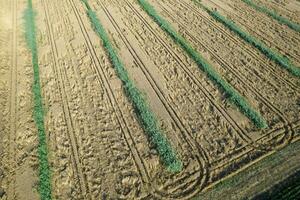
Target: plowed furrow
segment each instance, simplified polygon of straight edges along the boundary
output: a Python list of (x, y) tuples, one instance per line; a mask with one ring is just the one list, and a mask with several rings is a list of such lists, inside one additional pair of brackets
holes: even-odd
[(184, 126), (178, 115), (166, 99), (161, 89), (155, 81), (154, 77), (152, 76), (141, 59), (140, 59), (138, 54), (137, 53), (131, 45), (129, 41), (123, 33), (122, 33), (120, 28), (116, 22), (113, 18), (111, 13), (102, 5), (101, 6), (102, 8), (118, 33), (121, 38), (131, 53), (137, 64), (143, 72), (147, 79), (165, 107), (177, 126), (181, 131), (181, 133), (185, 133), (183, 138), (184, 142), (188, 143), (193, 150), (197, 152), (197, 154), (199, 153), (197, 149), (199, 149), (202, 155), (207, 158), (207, 157), (203, 151), (202, 147), (200, 145), (196, 145), (192, 139), (191, 138), (191, 134)]
[[(258, 69), (253, 68), (254, 72), (249, 72), (250, 74), (246, 74), (243, 70), (237, 69), (231, 65), (231, 67), (234, 71), (233, 75), (236, 76), (236, 73), (240, 74), (239, 78), (240, 77), (245, 77), (241, 79), (247, 79), (249, 83), (251, 88), (255, 89), (257, 92), (258, 90), (254, 88), (255, 85), (251, 86), (252, 85), (254, 79), (258, 84), (258, 80), (259, 81), (261, 85), (267, 84), (269, 85), (264, 86), (264, 90), (268, 88), (271, 94), (272, 93), (277, 94), (275, 91), (284, 91), (286, 92), (292, 89), (291, 87), (286, 87), (287, 82), (288, 84), (288, 78), (281, 78), (282, 74), (274, 74), (274, 77), (276, 77), (275, 81), (273, 83), (265, 80), (269, 80), (265, 77), (258, 76)], [(191, 31), (189, 35), (189, 31), (185, 31), (189, 36), (196, 43), (200, 44), (201, 48), (208, 49), (206, 50), (210, 51), (212, 56), (215, 57), (221, 57), (221, 53), (220, 56), (215, 53), (219, 50), (216, 48), (210, 48), (211, 44), (207, 43), (204, 42), (203, 38), (201, 38), (197, 35), (195, 35)], [(282, 114), (286, 113), (286, 109), (282, 103), (277, 102), (281, 98), (274, 98), (276, 97), (271, 98), (266, 95), (262, 95), (264, 96), (260, 98), (263, 98), (270, 102), (276, 102), (275, 106)], [(224, 57), (217, 59), (221, 66), (229, 66), (225, 68), (230, 67), (229, 63), (226, 60), (228, 56), (224, 55), (226, 57)], [(294, 96), (295, 98), (295, 104), (297, 100), (297, 96), (299, 89), (300, 88), (295, 85), (295, 87), (293, 87), (293, 92), (296, 96)], [(186, 21), (181, 23), (181, 26), (184, 27), (184, 30), (189, 30), (188, 26), (184, 24), (190, 24), (190, 23), (187, 19)], [(235, 42), (234, 38), (232, 41), (236, 43), (238, 47), (242, 46), (244, 45), (237, 40), (236, 42)], [(231, 36), (225, 33), (220, 29), (220, 32), (224, 35), (230, 39)], [(175, 19), (174, 20), (174, 24), (176, 21), (176, 23), (181, 21), (180, 17)], [(246, 67), (244, 70), (248, 72), (250, 68)], [(289, 118), (292, 113), (290, 114), (287, 113), (285, 117), (286, 119), (289, 114)], [(206, 19), (199, 11), (199, 15), (205, 19)], [(262, 76), (266, 76), (264, 71), (262, 75)], [(213, 26), (213, 22), (208, 23)], [(277, 77), (281, 79), (277, 81), (276, 82)], [(193, 8), (188, 7), (186, 4), (187, 8), (191, 9)], [(255, 59), (260, 57), (256, 56), (255, 55)], [(211, 36), (207, 35), (207, 39)], [(275, 86), (275, 90), (274, 92), (272, 92), (274, 88)], [(168, 7), (171, 9), (172, 5)], [(164, 12), (169, 15), (167, 11)], [(176, 13), (176, 10), (172, 12)], [(182, 16), (179, 13), (178, 16)], [(270, 103), (271, 106), (274, 103)], [(241, 61), (236, 60), (239, 62)], [(263, 61), (260, 62), (263, 63)], [(295, 119), (290, 119), (293, 120)]]
[[(205, 162), (209, 162), (206, 154), (201, 145), (195, 143), (191, 136), (191, 133), (184, 127), (183, 123), (180, 119), (175, 111), (168, 102), (165, 98), (162, 91), (159, 87), (150, 73), (147, 69), (145, 65), (139, 57), (130, 43), (127, 39), (125, 35), (123, 35), (120, 28), (112, 16), (112, 15), (99, 1), (99, 3), (104, 11), (116, 30), (131, 53), (137, 64), (143, 72), (147, 78), (153, 89), (156, 93), (170, 115), (172, 119), (178, 128), (180, 130), (181, 130), (182, 135), (182, 139), (185, 143), (189, 144), (190, 148), (194, 153), (194, 156), (197, 157), (197, 161), (201, 164), (201, 158), (199, 158), (199, 155), (205, 159)], [(203, 170), (206, 174), (207, 169)], [(201, 187), (198, 187), (199, 190), (201, 190)], [(201, 176), (197, 178), (201, 179)], [(163, 186), (166, 188), (169, 186)], [(197, 179), (194, 181), (197, 182)], [(177, 182), (176, 180), (175, 183)]]
[(202, 84), (193, 74), (184, 64), (182, 60), (180, 58), (172, 49), (163, 39), (152, 27), (143, 17), (130, 3), (130, 2), (126, 1), (127, 3), (135, 13), (144, 23), (147, 28), (152, 32), (153, 36), (157, 38), (158, 40), (168, 51), (180, 65), (181, 69), (185, 71), (193, 81), (201, 90), (201, 91), (210, 102), (220, 113), (235, 129), (241, 138), (248, 142), (251, 140), (243, 130), (231, 117), (226, 111), (226, 110), (216, 103), (214, 100), (213, 94), (210, 93)]
[[(56, 32), (56, 40), (55, 42), (58, 47), (66, 49), (67, 55), (57, 55), (61, 75), (62, 75), (68, 99), (73, 125), (77, 139), (78, 150), (85, 180), (85, 186), (80, 186), (87, 188), (86, 193), (81, 192), (81, 194), (73, 193), (72, 198), (81, 195), (77, 198), (99, 199), (102, 191), (110, 190), (115, 192), (115, 187), (124, 183), (114, 180), (121, 178), (123, 174), (135, 175), (136, 171), (133, 162), (131, 155), (127, 149), (133, 146), (132, 142), (126, 145), (126, 140), (122, 137), (123, 129), (129, 129), (127, 122), (122, 124), (116, 119), (119, 115), (115, 113), (107, 94), (107, 89), (101, 78), (101, 74), (107, 73), (99, 70), (95, 66), (95, 57), (91, 57), (91, 52), (87, 43), (82, 34), (80, 25), (72, 6), (72, 2), (61, 2), (57, 1), (53, 3), (52, 13), (59, 10), (58, 17), (68, 24), (62, 24), (73, 26), (77, 34), (75, 38), (71, 31), (66, 35), (60, 35)], [(60, 23), (56, 23), (55, 18), (49, 18), (53, 27), (53, 33), (60, 27)], [(102, 62), (101, 54), (97, 59), (98, 65), (105, 70), (108, 66)], [(128, 116), (129, 111), (126, 105), (119, 105), (126, 109), (127, 115), (122, 118), (130, 121), (132, 116)], [(117, 184), (112, 186), (106, 185), (105, 182), (107, 177)], [(57, 181), (65, 180), (65, 177), (58, 174), (56, 178)], [(131, 191), (128, 198), (130, 199), (139, 195)], [(68, 189), (73, 189), (74, 185), (62, 185)], [(120, 94), (116, 92), (116, 89), (113, 89), (117, 96), (115, 100), (119, 100)], [(56, 191), (60, 191), (60, 183), (55, 187)], [(135, 127), (129, 127), (137, 132), (141, 131)], [(65, 17), (60, 15), (65, 12), (69, 13)], [(138, 141), (142, 139), (133, 137)], [(76, 181), (76, 186), (81, 184)], [(124, 190), (127, 189), (128, 185), (126, 184)], [(69, 30), (70, 26), (64, 27)], [(137, 190), (137, 188), (132, 188), (132, 190)], [(47, 31), (46, 35), (50, 35)], [(61, 50), (57, 47), (57, 51)], [(117, 173), (114, 169), (118, 169)], [(56, 195), (64, 195), (59, 193)], [(86, 15), (81, 14), (81, 17)], [(65, 130), (66, 133), (70, 130)], [(76, 172), (73, 173), (78, 176)]]
[(136, 164), (140, 173), (141, 177), (142, 178), (144, 182), (149, 183), (149, 175), (145, 169), (145, 165), (137, 149), (136, 144), (131, 134), (123, 114), (118, 104), (115, 96), (111, 87), (109, 83), (108, 78), (101, 65), (96, 53), (89, 35), (87, 32), (85, 25), (82, 20), (77, 7), (73, 0), (69, 0), (69, 1), (72, 6), (73, 11), (76, 16), (76, 18), (80, 27), (83, 37), (84, 35), (85, 42), (88, 48), (90, 57), (93, 62), (93, 68), (97, 74), (97, 78), (101, 84), (102, 83), (105, 87), (105, 90), (108, 95), (110, 103), (112, 107), (117, 115), (118, 121), (122, 130), (123, 133), (126, 139), (126, 142), (132, 153)]
[[(215, 170), (216, 169), (220, 169), (243, 156), (245, 156), (250, 152), (257, 149), (253, 148), (246, 148), (252, 144), (248, 144), (244, 146), (236, 149), (236, 151), (238, 151), (243, 152), (234, 156), (235, 153), (234, 152), (229, 155), (233, 155), (232, 156), (227, 156), (232, 158), (231, 159), (223, 158), (216, 160), (210, 164), (214, 167), (211, 169)], [(267, 143), (272, 141), (274, 139), (273, 138), (268, 136), (273, 135), (282, 135), (286, 134), (286, 126), (284, 125), (282, 126), (277, 128), (273, 130), (268, 131), (268, 133), (267, 133), (262, 136), (258, 138), (257, 138), (256, 142), (263, 142)], [(293, 134), (294, 134), (290, 142), (294, 142), (300, 138), (300, 133), (298, 136), (295, 134), (297, 129), (300, 127), (300, 120), (297, 120), (290, 123), (290, 124), (293, 130)]]
[[(263, 66), (264, 71), (270, 74), (272, 74), (273, 78), (286, 84), (292, 89), (295, 91), (300, 91), (298, 84), (297, 86), (298, 81), (294, 77), (288, 76), (290, 77), (289, 79), (285, 78), (283, 74), (279, 73), (278, 68), (273, 65), (267, 64), (266, 60), (262, 59), (260, 55), (259, 57), (252, 48), (247, 45), (246, 45), (238, 39), (230, 34), (226, 31), (224, 29), (221, 24), (216, 23), (211, 19), (207, 17), (196, 8), (189, 4), (184, 1), (180, 1), (182, 2), (177, 2), (179, 5), (179, 3), (184, 7), (191, 10), (197, 15), (201, 18), (204, 19), (204, 22), (215, 28), (219, 31), (231, 41), (242, 49), (248, 54), (252, 56), (256, 61), (258, 61), (261, 66)], [(288, 73), (282, 72), (286, 74)]]
[(15, 199), (16, 175), (16, 171), (15, 173), (16, 167), (16, 142), (15, 144), (16, 138), (16, 132), (17, 126), (16, 128), (17, 120), (17, 84), (18, 77), (17, 70), (17, 15), (17, 2), (16, 0), (12, 0), (11, 2), (12, 14), (13, 12), (12, 21), (12, 34), (11, 53), (12, 57), (10, 76), (10, 101), (9, 99), (10, 105), (9, 111), (10, 115), (10, 120), (9, 147), (9, 161), (10, 171), (8, 177), (8, 183), (7, 200), (11, 200)]
[(75, 135), (75, 131), (69, 105), (69, 99), (66, 90), (65, 82), (66, 80), (61, 71), (63, 67), (58, 61), (58, 52), (56, 43), (54, 39), (51, 23), (49, 19), (48, 8), (48, 2), (42, 1), (44, 8), (45, 12), (47, 29), (50, 41), (51, 48), (51, 52), (53, 57), (53, 61), (54, 65), (52, 69), (55, 74), (56, 83), (59, 89), (60, 95), (60, 99), (62, 103), (63, 111), (64, 115), (64, 119), (67, 125), (68, 133), (69, 140), (71, 144), (72, 158), (72, 164), (75, 170), (76, 174), (75, 173), (76, 178), (74, 178), (78, 181), (79, 187), (83, 195), (88, 194), (88, 188), (86, 180), (83, 172), (80, 156), (78, 152), (78, 145), (77, 138)]
[[(155, 36), (158, 34), (153, 34), (156, 38), (157, 37), (159, 36)], [(139, 14), (135, 12), (136, 16), (137, 15)], [(161, 42), (161, 40), (157, 40), (160, 42)], [(127, 6), (126, 5), (126, 10), (127, 10)], [(149, 29), (152, 31), (152, 28)], [(146, 23), (145, 23), (145, 25), (148, 25)], [(121, 6), (125, 7), (124, 5)], [(165, 43), (163, 42), (162, 42), (163, 44)], [(128, 3), (127, 1), (126, 3)], [(174, 107), (176, 107), (175, 105)], [(146, 26), (145, 26), (145, 27), (146, 27)]]
[[(119, 29), (119, 33), (117, 34), (122, 35), (124, 36), (119, 36), (123, 38), (124, 39), (122, 39), (124, 43), (128, 43), (129, 44), (125, 46), (128, 48), (132, 48), (133, 47), (128, 47), (130, 42), (128, 42), (124, 41), (128, 35), (128, 32), (125, 37), (125, 34), (122, 34), (123, 31), (120, 30), (123, 30), (123, 26), (122, 28), (117, 28), (115, 29)], [(135, 56), (135, 59), (138, 60), (138, 58), (137, 58), (138, 56)], [(141, 66), (139, 64), (139, 67), (141, 67), (141, 68), (145, 66)], [(123, 4), (121, 5), (119, 5), (125, 7)], [(127, 7), (126, 5), (126, 11), (127, 9), (128, 11)], [(129, 40), (133, 37), (129, 37), (131, 38), (127, 40)], [(144, 72), (145, 74), (148, 72)], [(135, 13), (136, 15), (138, 14), (136, 13)], [(149, 76), (150, 80), (151, 78)], [(112, 13), (114, 12), (109, 12)], [(117, 18), (116, 21), (118, 20)], [(135, 53), (130, 53), (133, 54)], [(138, 62), (140, 61), (135, 61)], [(149, 79), (147, 80), (150, 81)], [(127, 1), (126, 3), (128, 3)], [(113, 21), (112, 23), (114, 23)], [(130, 28), (129, 26), (128, 28)], [(142, 65), (142, 61), (141, 64)]]
[[(145, 164), (143, 159), (142, 161), (140, 154), (137, 149), (133, 149), (134, 156), (138, 158), (135, 158), (139, 170), (142, 178), (147, 184), (151, 185), (153, 184), (149, 181), (150, 177), (147, 170), (146, 169)], [(114, 108), (119, 108), (119, 107), (116, 100), (111, 87), (109, 83), (108, 78), (104, 72), (103, 74), (103, 70), (99, 62), (100, 61), (98, 61), (97, 68), (96, 70), (99, 70), (99, 67), (102, 71), (102, 73), (98, 73), (101, 80), (106, 85), (106, 89), (111, 96), (111, 102)], [(88, 34), (84, 25), (82, 22), (81, 26), (83, 31), (81, 32), (85, 35), (86, 33), (86, 38), (85, 36), (86, 41), (90, 47), (90, 52), (92, 56), (92, 59), (99, 60), (98, 59), (96, 55), (94, 47), (91, 44), (91, 40), (89, 35)], [(134, 141), (130, 131), (128, 130), (128, 136), (125, 135), (125, 138), (127, 138), (128, 146), (132, 148), (132, 146), (135, 147), (135, 141)], [(157, 196), (157, 194), (160, 198), (169, 196), (170, 195), (160, 191), (158, 192), (155, 191), (153, 195)], [(124, 121), (123, 122), (123, 123), (120, 123), (121, 127), (124, 122), (125, 125), (127, 130), (128, 128), (124, 119), (123, 115), (120, 110), (119, 111), (121, 115), (119, 119), (120, 122)], [(181, 194), (172, 194), (174, 198), (179, 195), (182, 196)], [(195, 187), (200, 185), (198, 184), (194, 187), (198, 190), (202, 189), (199, 187)], [(202, 181), (202, 180), (198, 178), (196, 182)], [(82, 18), (78, 18), (78, 22), (80, 23), (81, 19)], [(193, 192), (194, 192), (195, 188), (192, 188)], [(76, 9), (75, 12), (79, 12)], [(101, 77), (102, 74), (105, 77)]]
[[(280, 25), (277, 21), (273, 21), (270, 23), (275, 25), (273, 26), (269, 26), (270, 22), (266, 23), (262, 21), (266, 17), (261, 13), (259, 13), (253, 9), (248, 7), (242, 2), (235, 2), (234, 6), (230, 3), (224, 1), (224, 3), (234, 10), (238, 10), (239, 13), (243, 13), (243, 15), (239, 15), (233, 12), (230, 13), (225, 9), (213, 1), (207, 0), (210, 2), (221, 10), (229, 16), (235, 19), (233, 20), (245, 27), (247, 31), (263, 41), (269, 48), (276, 47), (276, 50), (280, 52), (282, 55), (286, 55), (287, 57), (291, 58), (294, 63), (298, 66), (300, 65), (300, 53), (297, 48), (300, 43), (300, 39), (298, 34), (292, 30), (290, 30), (283, 25)], [(256, 28), (251, 27), (248, 23), (250, 21), (248, 16), (250, 16), (256, 19), (261, 19), (259, 20), (255, 20), (255, 24), (257, 24)], [(272, 27), (280, 27), (281, 32)], [(292, 45), (292, 48), (286, 45), (287, 44)], [(266, 25), (270, 27), (267, 30)], [(273, 34), (269, 34), (269, 32), (273, 32)], [(264, 23), (263, 25), (259, 23)], [(264, 27), (264, 29), (261, 28)]]
[(298, 13), (297, 12), (297, 7), (299, 10), (300, 4), (300, 2), (296, 0), (288, 2), (292, 5), (289, 6), (294, 6), (292, 11), (287, 5), (280, 5), (282, 4), (275, 2), (277, 1), (264, 1), (258, 0), (257, 3), (260, 4), (264, 5), (271, 10), (273, 10), (279, 14), (286, 17), (291, 20), (296, 22), (296, 23), (300, 24), (300, 17)]
[[(170, 13), (160, 2), (159, 4), (162, 8), (162, 9), (173, 21), (178, 23), (180, 26), (184, 28), (187, 35), (191, 38), (194, 43), (200, 44), (202, 48), (207, 50), (207, 51), (211, 53), (211, 54), (219, 64), (225, 68), (229, 69), (236, 77), (247, 89), (255, 94), (259, 100), (265, 104), (270, 110), (278, 115), (287, 127), (290, 130), (287, 132), (292, 131), (291, 124), (286, 116), (277, 108), (266, 98), (265, 99), (264, 95), (259, 92), (250, 84), (247, 83), (252, 81), (246, 78), (250, 78), (250, 77), (243, 74), (224, 60), (214, 53), (214, 50), (210, 48), (206, 43), (206, 45), (202, 43), (200, 39), (196, 38), (198, 36), (196, 36), (188, 31), (190, 29), (184, 24), (188, 24), (188, 22), (183, 23), (179, 22), (181, 21), (180, 16), (177, 18)], [(245, 92), (240, 90), (242, 89), (236, 89), (241, 93)], [(256, 74), (252, 74), (253, 76)]]

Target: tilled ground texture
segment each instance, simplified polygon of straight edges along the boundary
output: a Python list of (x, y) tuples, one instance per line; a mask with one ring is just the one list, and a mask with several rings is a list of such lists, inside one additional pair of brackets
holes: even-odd
[[(251, 198), (297, 171), (300, 158), (300, 76), (293, 74), (259, 47), (239, 35), (213, 16), (212, 12), (224, 16), (266, 48), (287, 60), (296, 72), (300, 70), (300, 32), (240, 0), (131, 0), (0, 0), (0, 200), (29, 199), (43, 199), (43, 192), (40, 165), (41, 136), (37, 127), (33, 86), (38, 76), (43, 106), (43, 115), (48, 163), (50, 167), (51, 199), (193, 199), (234, 199)], [(142, 118), (143, 113), (125, 88), (129, 87), (117, 71), (116, 64), (122, 63), (129, 78), (148, 104), (148, 114), (155, 116), (158, 128), (166, 143), (157, 143), (147, 127), (155, 127), (153, 123)], [(300, 22), (300, 2), (296, 0), (284, 1), (250, 0), (255, 4), (265, 8), (299, 26)], [(247, 102), (247, 106), (258, 114), (268, 124), (266, 128), (258, 127), (235, 102), (222, 87), (223, 83), (228, 85)], [(34, 12), (35, 38), (37, 46), (36, 52), (29, 51), (25, 36), (24, 13), (31, 1)], [(214, 71), (223, 80), (221, 84), (205, 71), (198, 60), (165, 29), (172, 28)], [(176, 154), (179, 170), (173, 171), (169, 169), (160, 149), (161, 144), (168, 144)], [(95, 28), (88, 11), (94, 12), (116, 53), (116, 59)], [(143, 7), (143, 2), (147, 2), (160, 18), (169, 24), (165, 27)], [(34, 74), (32, 54), (37, 52), (39, 72)]]

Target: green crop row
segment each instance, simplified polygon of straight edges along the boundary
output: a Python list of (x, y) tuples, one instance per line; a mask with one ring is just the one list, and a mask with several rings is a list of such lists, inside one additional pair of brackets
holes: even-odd
[(34, 18), (35, 14), (32, 7), (32, 0), (28, 0), (28, 5), (24, 15), (25, 23), (25, 33), (27, 44), (31, 52), (32, 58), (33, 72), (34, 80), (33, 84), (34, 108), (33, 114), (36, 125), (37, 126), (39, 143), (38, 146), (39, 170), (39, 192), (42, 200), (51, 200), (51, 191), (50, 170), (48, 160), (48, 155), (46, 137), (44, 125), (44, 114), (42, 100), (40, 81), (39, 72), (38, 57), (36, 39), (36, 30)]
[(91, 8), (86, 0), (82, 0), (86, 6), (87, 10), (87, 14), (95, 31), (101, 39), (115, 70), (123, 85), (123, 88), (127, 96), (130, 100), (135, 110), (141, 124), (150, 141), (156, 149), (162, 161), (167, 167), (170, 171), (175, 172), (180, 171), (182, 167), (182, 163), (178, 158), (170, 143), (164, 135), (161, 130), (154, 114), (150, 109), (145, 99), (142, 94), (137, 88), (129, 77), (128, 73), (113, 47), (107, 34), (96, 14)]
[(149, 16), (151, 16), (159, 26), (171, 36), (173, 40), (183, 48), (187, 53), (197, 64), (200, 69), (204, 71), (211, 80), (216, 84), (225, 92), (228, 99), (239, 108), (242, 113), (250, 119), (252, 120), (255, 125), (259, 128), (263, 128), (267, 127), (267, 124), (263, 117), (254, 110), (251, 107), (246, 101), (229, 83), (225, 81), (203, 57), (198, 53), (193, 48), (186, 40), (175, 31), (167, 21), (160, 16), (158, 14), (152, 6), (145, 0), (137, 0), (143, 9), (147, 12)]
[(300, 25), (297, 24), (291, 21), (290, 20), (279, 15), (275, 12), (263, 6), (260, 6), (256, 4), (251, 0), (241, 0), (244, 2), (255, 9), (260, 12), (262, 12), (266, 14), (276, 20), (280, 23), (286, 25), (292, 29), (298, 32), (300, 32)]
[(297, 67), (292, 64), (289, 59), (276, 52), (273, 51), (267, 47), (261, 42), (249, 34), (245, 32), (233, 22), (227, 19), (216, 11), (213, 11), (206, 7), (198, 1), (196, 0), (191, 0), (194, 2), (199, 6), (204, 9), (215, 19), (220, 22), (231, 30), (248, 43), (255, 47), (257, 49), (271, 60), (278, 64), (283, 68), (290, 72), (292, 74), (297, 77), (300, 77), (300, 68)]

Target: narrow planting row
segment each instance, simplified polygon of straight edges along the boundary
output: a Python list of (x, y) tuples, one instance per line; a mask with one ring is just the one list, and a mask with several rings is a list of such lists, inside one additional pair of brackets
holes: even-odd
[(36, 38), (36, 30), (35, 23), (34, 19), (35, 15), (32, 5), (32, 0), (28, 0), (28, 4), (24, 14), (25, 24), (25, 35), (28, 47), (30, 49), (32, 57), (33, 75), (34, 80), (33, 85), (33, 89), (34, 109), (33, 114), (36, 126), (37, 126), (39, 143), (38, 147), (39, 169), (39, 192), (42, 200), (48, 200), (52, 199), (51, 196), (51, 189), (50, 170), (48, 160), (47, 140), (46, 137), (44, 123), (44, 113), (42, 99), (40, 80), (39, 72), (38, 57)]
[(197, 63), (198, 67), (204, 71), (212, 81), (220, 87), (226, 94), (228, 99), (239, 108), (242, 113), (250, 119), (252, 120), (255, 125), (259, 128), (267, 128), (267, 123), (260, 114), (256, 112), (240, 94), (214, 70), (214, 69), (191, 45), (181, 36), (176, 32), (166, 20), (159, 16), (155, 9), (145, 0), (138, 0), (140, 5), (148, 14), (148, 15), (152, 17), (159, 26), (171, 36), (174, 41), (182, 47), (193, 60)]
[(95, 31), (101, 39), (110, 59), (113, 66), (118, 76), (122, 82), (125, 93), (132, 103), (141, 124), (150, 141), (154, 146), (158, 152), (162, 161), (167, 167), (171, 172), (176, 172), (181, 171), (182, 165), (170, 143), (164, 135), (153, 112), (150, 109), (145, 99), (142, 94), (138, 89), (133, 82), (129, 77), (128, 73), (113, 47), (107, 34), (96, 14), (91, 8), (86, 0), (81, 0), (85, 5), (87, 9), (87, 14), (93, 27)]
[(290, 72), (292, 74), (297, 77), (300, 77), (300, 68), (292, 64), (290, 60), (282, 55), (276, 52), (275, 52), (267, 47), (260, 41), (244, 31), (232, 21), (223, 16), (219, 13), (208, 8), (201, 3), (197, 0), (192, 0), (196, 5), (205, 10), (215, 19), (224, 25), (248, 43), (255, 47), (257, 49), (271, 60), (278, 64), (283, 68)]
[(292, 29), (298, 32), (300, 32), (300, 25), (297, 25), (299, 24), (293, 22), (286, 18), (279, 15), (275, 12), (273, 10), (269, 10), (269, 9), (263, 6), (260, 6), (256, 4), (251, 0), (242, 0), (243, 2), (252, 7), (256, 10), (260, 12), (264, 13), (276, 20), (280, 23), (286, 25)]

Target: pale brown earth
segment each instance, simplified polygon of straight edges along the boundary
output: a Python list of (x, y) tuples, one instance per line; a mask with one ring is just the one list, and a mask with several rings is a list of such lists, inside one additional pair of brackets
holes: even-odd
[[(139, 89), (144, 93), (152, 110), (157, 116), (165, 134), (183, 162), (183, 170), (176, 174), (168, 172), (160, 161), (156, 151), (151, 147), (134, 111), (111, 64), (100, 39), (93, 30), (86, 13), (86, 9), (80, 0), (33, 0), (36, 17), (38, 51), (41, 83), (45, 115), (45, 123), (51, 171), (53, 199), (188, 199), (203, 194), (221, 180), (244, 170), (263, 158), (299, 140), (300, 136), (300, 79), (293, 76), (211, 17), (189, 0), (149, 0), (161, 16), (171, 23), (216, 70), (227, 81), (267, 120), (269, 127), (260, 131), (234, 106), (226, 100), (225, 96), (197, 66), (193, 60), (144, 12), (135, 0), (89, 0), (90, 5), (100, 19), (126, 68)], [(0, 0), (0, 200), (27, 199), (39, 199), (38, 182), (37, 132), (33, 118), (33, 95), (31, 89), (33, 78), (30, 53), (25, 43), (23, 14), (27, 0)], [(238, 25), (273, 49), (287, 56), (295, 65), (300, 66), (300, 34), (247, 6), (239, 0), (202, 0), (203, 4), (234, 20)], [(297, 0), (286, 1), (255, 1), (300, 24), (300, 4)], [(248, 183), (238, 188), (245, 197), (256, 192), (244, 189)], [(289, 171), (283, 162), (275, 167)], [(300, 154), (294, 155), (290, 161), (300, 160)], [(213, 198), (223, 198), (221, 194)]]

